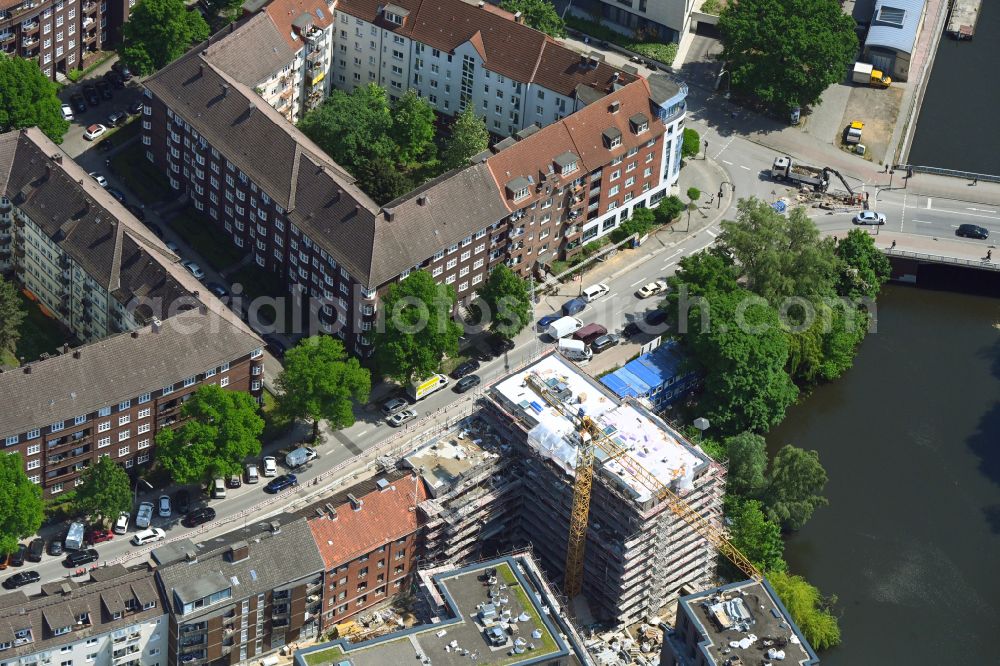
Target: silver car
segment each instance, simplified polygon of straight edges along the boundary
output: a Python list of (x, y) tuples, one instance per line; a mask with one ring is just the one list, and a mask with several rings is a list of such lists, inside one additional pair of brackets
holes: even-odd
[(387, 421), (391, 426), (398, 427), (411, 420), (415, 419), (417, 416), (417, 412), (412, 409), (406, 409), (389, 417)]

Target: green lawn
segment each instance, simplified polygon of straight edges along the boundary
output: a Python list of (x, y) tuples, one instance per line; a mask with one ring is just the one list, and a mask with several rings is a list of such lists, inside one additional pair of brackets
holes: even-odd
[(231, 241), (214, 222), (203, 216), (191, 207), (187, 207), (169, 222), (170, 227), (214, 269), (220, 271), (232, 266), (244, 258), (245, 252), (231, 243)]
[[(111, 158), (112, 166), (116, 175), (130, 192), (134, 194), (143, 204), (152, 204), (167, 199), (171, 193), (168, 180), (145, 156), (145, 147), (137, 141), (123, 149)], [(139, 132), (140, 122), (137, 118), (116, 132), (115, 144), (122, 143)]]
[(16, 367), (19, 363), (18, 359), (22, 358), (27, 362), (35, 361), (44, 353), (55, 353), (68, 339), (61, 326), (56, 320), (45, 315), (35, 302), (29, 300), (21, 293), (21, 300), (28, 314), (20, 328), (21, 334), (13, 355), (7, 352), (0, 355), (0, 364), (11, 367)]
[(319, 651), (305, 655), (305, 661), (308, 666), (322, 666), (326, 664), (333, 664), (335, 659), (342, 657), (344, 653), (338, 645), (325, 650)]

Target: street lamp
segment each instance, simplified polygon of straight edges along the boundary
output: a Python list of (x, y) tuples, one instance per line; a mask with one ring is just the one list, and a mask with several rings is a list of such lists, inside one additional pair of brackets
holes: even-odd
[(134, 487), (134, 495), (133, 506), (137, 501), (137, 497), (138, 487), (140, 482), (144, 484), (148, 489), (152, 490), (153, 486), (146, 480), (141, 478), (137, 478)]
[(694, 427), (700, 431), (699, 442), (704, 438), (704, 432), (710, 427), (710, 423), (708, 419), (701, 417), (695, 419), (693, 423)]
[(707, 140), (703, 140), (703, 159), (707, 160), (707, 153), (708, 145), (709, 145)]
[(734, 198), (735, 194), (735, 186), (732, 182), (728, 181), (723, 181), (719, 187), (717, 208), (721, 208), (721, 200), (724, 195), (724, 185), (729, 185), (731, 189), (731, 194)]

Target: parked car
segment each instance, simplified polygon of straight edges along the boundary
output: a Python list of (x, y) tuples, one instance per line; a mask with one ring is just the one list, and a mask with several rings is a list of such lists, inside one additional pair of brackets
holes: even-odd
[(264, 334), (262, 337), (269, 351), (275, 356), (282, 359), (288, 349), (286, 344), (279, 338), (271, 334)]
[(141, 221), (145, 221), (145, 215), (144, 210), (137, 205), (130, 203), (126, 203), (125, 206), (128, 211), (132, 213), (134, 217)]
[(860, 225), (884, 225), (886, 222), (886, 215), (873, 211), (867, 210), (861, 212), (853, 218), (853, 223)]
[(140, 529), (145, 529), (149, 527), (151, 522), (154, 510), (154, 505), (150, 502), (141, 502), (136, 513), (135, 526)]
[(18, 544), (17, 549), (13, 552), (11, 554), (9, 561), (10, 566), (18, 567), (23, 565), (27, 556), (28, 548), (25, 544)]
[(600, 353), (619, 344), (620, 340), (619, 336), (613, 333), (609, 333), (599, 337), (591, 343), (590, 348), (595, 353)]
[(391, 416), (407, 407), (409, 403), (406, 399), (398, 397), (392, 398), (383, 403), (381, 410), (385, 416)]
[(149, 543), (159, 541), (165, 538), (165, 531), (159, 528), (150, 528), (134, 535), (130, 542), (134, 545), (139, 546)]
[(258, 469), (256, 464), (251, 463), (246, 465), (246, 480), (248, 484), (255, 484), (259, 482), (259, 476)]
[(412, 409), (406, 409), (387, 418), (387, 421), (391, 426), (396, 427), (400, 426), (409, 421), (417, 417), (417, 412)]
[(461, 394), (477, 386), (482, 382), (479, 376), (474, 374), (465, 376), (458, 380), (455, 385), (453, 390), (457, 393)]
[(125, 204), (126, 202), (125, 195), (120, 191), (112, 187), (108, 187), (107, 192), (121, 204)]
[(610, 293), (610, 287), (604, 283), (600, 283), (583, 289), (582, 295), (588, 302), (592, 302)]
[(242, 487), (242, 480), (241, 475), (235, 474), (229, 476), (226, 480), (226, 484), (227, 488), (234, 489)]
[(172, 241), (166, 241), (165, 244), (166, 248), (175, 254), (180, 255), (180, 249), (178, 245)]
[(572, 316), (577, 314), (586, 309), (588, 302), (586, 299), (581, 297), (582, 298), (575, 298), (568, 301), (561, 306), (561, 311), (564, 316)]
[(190, 260), (182, 261), (182, 264), (195, 278), (200, 280), (204, 278), (205, 274), (203, 270), (194, 262)]
[(285, 461), (286, 466), (291, 469), (305, 465), (318, 457), (316, 450), (307, 446), (301, 446), (286, 454)]
[(121, 73), (113, 70), (111, 70), (104, 75), (104, 79), (115, 89), (121, 89), (125, 87), (125, 81)]
[(92, 85), (85, 85), (82, 93), (87, 103), (91, 106), (97, 106), (100, 102), (100, 96), (96, 88)]
[(182, 521), (182, 525), (189, 527), (195, 527), (211, 521), (215, 519), (216, 513), (214, 509), (210, 507), (203, 507), (187, 514)]
[(96, 88), (102, 99), (107, 100), (113, 99), (113, 87), (105, 78), (96, 82)]
[(148, 227), (152, 232), (158, 238), (162, 240), (163, 238), (163, 231), (158, 225), (154, 224), (147, 224)]
[(112, 70), (121, 74), (122, 78), (126, 81), (131, 80), (132, 74), (129, 69), (124, 63), (120, 61), (116, 61), (112, 66)]
[(9, 567), (9, 562), (10, 554), (0, 554), (0, 570), (5, 570)]
[(85, 140), (93, 141), (105, 134), (107, 132), (107, 128), (101, 124), (91, 124), (86, 130), (83, 136)]
[(137, 99), (137, 100), (130, 104), (127, 109), (130, 114), (135, 115), (140, 114), (143, 109), (143, 103), (141, 99)]
[(451, 373), (451, 377), (455, 379), (459, 379), (479, 369), (480, 365), (479, 361), (474, 359), (470, 359), (458, 365)]
[(297, 477), (293, 474), (279, 476), (271, 480), (264, 488), (265, 492), (272, 493), (272, 494), (280, 492), (297, 484)]
[(981, 226), (973, 224), (960, 224), (955, 232), (955, 235), (961, 237), (966, 237), (976, 239), (981, 239), (986, 240), (989, 236), (989, 230)]
[(263, 475), (266, 477), (273, 477), (277, 475), (277, 462), (275, 457), (271, 456), (266, 456), (262, 459), (263, 465)]
[(36, 571), (31, 570), (19, 572), (7, 578), (3, 583), (3, 587), (9, 590), (14, 590), (23, 586), (40, 581), (40, 574)]
[(490, 336), (487, 343), (491, 354), (490, 358), (494, 357), (498, 357), (514, 348), (514, 343), (513, 341), (495, 334)]
[(666, 291), (668, 287), (666, 280), (656, 280), (643, 285), (636, 293), (636, 297), (643, 299), (648, 298), (659, 293)]
[(92, 548), (87, 549), (78, 550), (68, 555), (64, 561), (64, 566), (70, 568), (79, 567), (86, 564), (97, 561), (99, 557), (98, 551)]
[[(85, 535), (85, 542), (91, 545), (113, 540), (115, 534), (110, 530), (99, 527), (92, 527)], [(118, 534), (125, 534), (124, 530)], [(129, 514), (124, 514), (127, 518)]]
[(179, 513), (186, 514), (190, 509), (190, 495), (186, 490), (180, 489), (173, 494), (173, 505)]
[(109, 114), (108, 119), (109, 126), (115, 127), (119, 125), (124, 123), (128, 118), (127, 114), (121, 111), (115, 111)]
[(547, 315), (539, 319), (537, 323), (539, 330), (544, 331), (548, 329), (551, 324), (559, 319), (563, 316), (561, 313), (552, 313), (554, 314)]
[(108, 188), (108, 182), (106, 178), (100, 174), (96, 172), (90, 172), (89, 175), (103, 188)]
[(63, 545), (62, 540), (54, 539), (48, 543), (48, 554), (51, 556), (60, 556), (63, 552)]
[(27, 559), (32, 562), (40, 562), (45, 551), (45, 541), (41, 538), (34, 538), (29, 545), (27, 555)]
[(212, 293), (221, 299), (227, 297), (229, 294), (228, 290), (221, 284), (217, 282), (208, 282), (206, 286), (209, 290)]
[(87, 108), (84, 98), (81, 94), (77, 93), (70, 96), (70, 104), (74, 112), (79, 114), (85, 112)]
[(125, 534), (127, 531), (130, 519), (130, 512), (121, 511), (114, 525), (114, 533), (119, 534)]
[(210, 485), (210, 494), (213, 499), (224, 499), (227, 495), (226, 485), (224, 479), (220, 478), (215, 478)]
[[(667, 312), (658, 308), (645, 313), (644, 319), (647, 326), (653, 328), (661, 327), (666, 322), (667, 316)], [(658, 332), (654, 330), (653, 333)]]
[(171, 498), (167, 495), (163, 495), (159, 497), (157, 506), (158, 508), (158, 515), (161, 517), (167, 518), (171, 517), (172, 511)]
[(72, 107), (68, 104), (61, 104), (61, 112), (65, 120), (70, 121), (74, 120), (74, 115)]

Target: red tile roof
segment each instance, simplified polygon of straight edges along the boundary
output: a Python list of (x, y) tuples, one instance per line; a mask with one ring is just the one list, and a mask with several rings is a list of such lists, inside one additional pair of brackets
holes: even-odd
[(303, 47), (304, 43), (298, 35), (298, 30), (293, 26), (293, 22), (302, 15), (308, 15), (311, 25), (324, 30), (331, 25), (334, 17), (332, 11), (323, 0), (272, 0), (264, 10), (269, 16), (293, 50), (297, 51)]
[(418, 477), (407, 477), (398, 480), (386, 490), (376, 490), (362, 497), (360, 510), (355, 511), (349, 502), (337, 507), (337, 518), (315, 518), (309, 521), (313, 536), (328, 570), (344, 564), (385, 544), (404, 537), (416, 531), (419, 525), (415, 506), (428, 497), (423, 481)]

